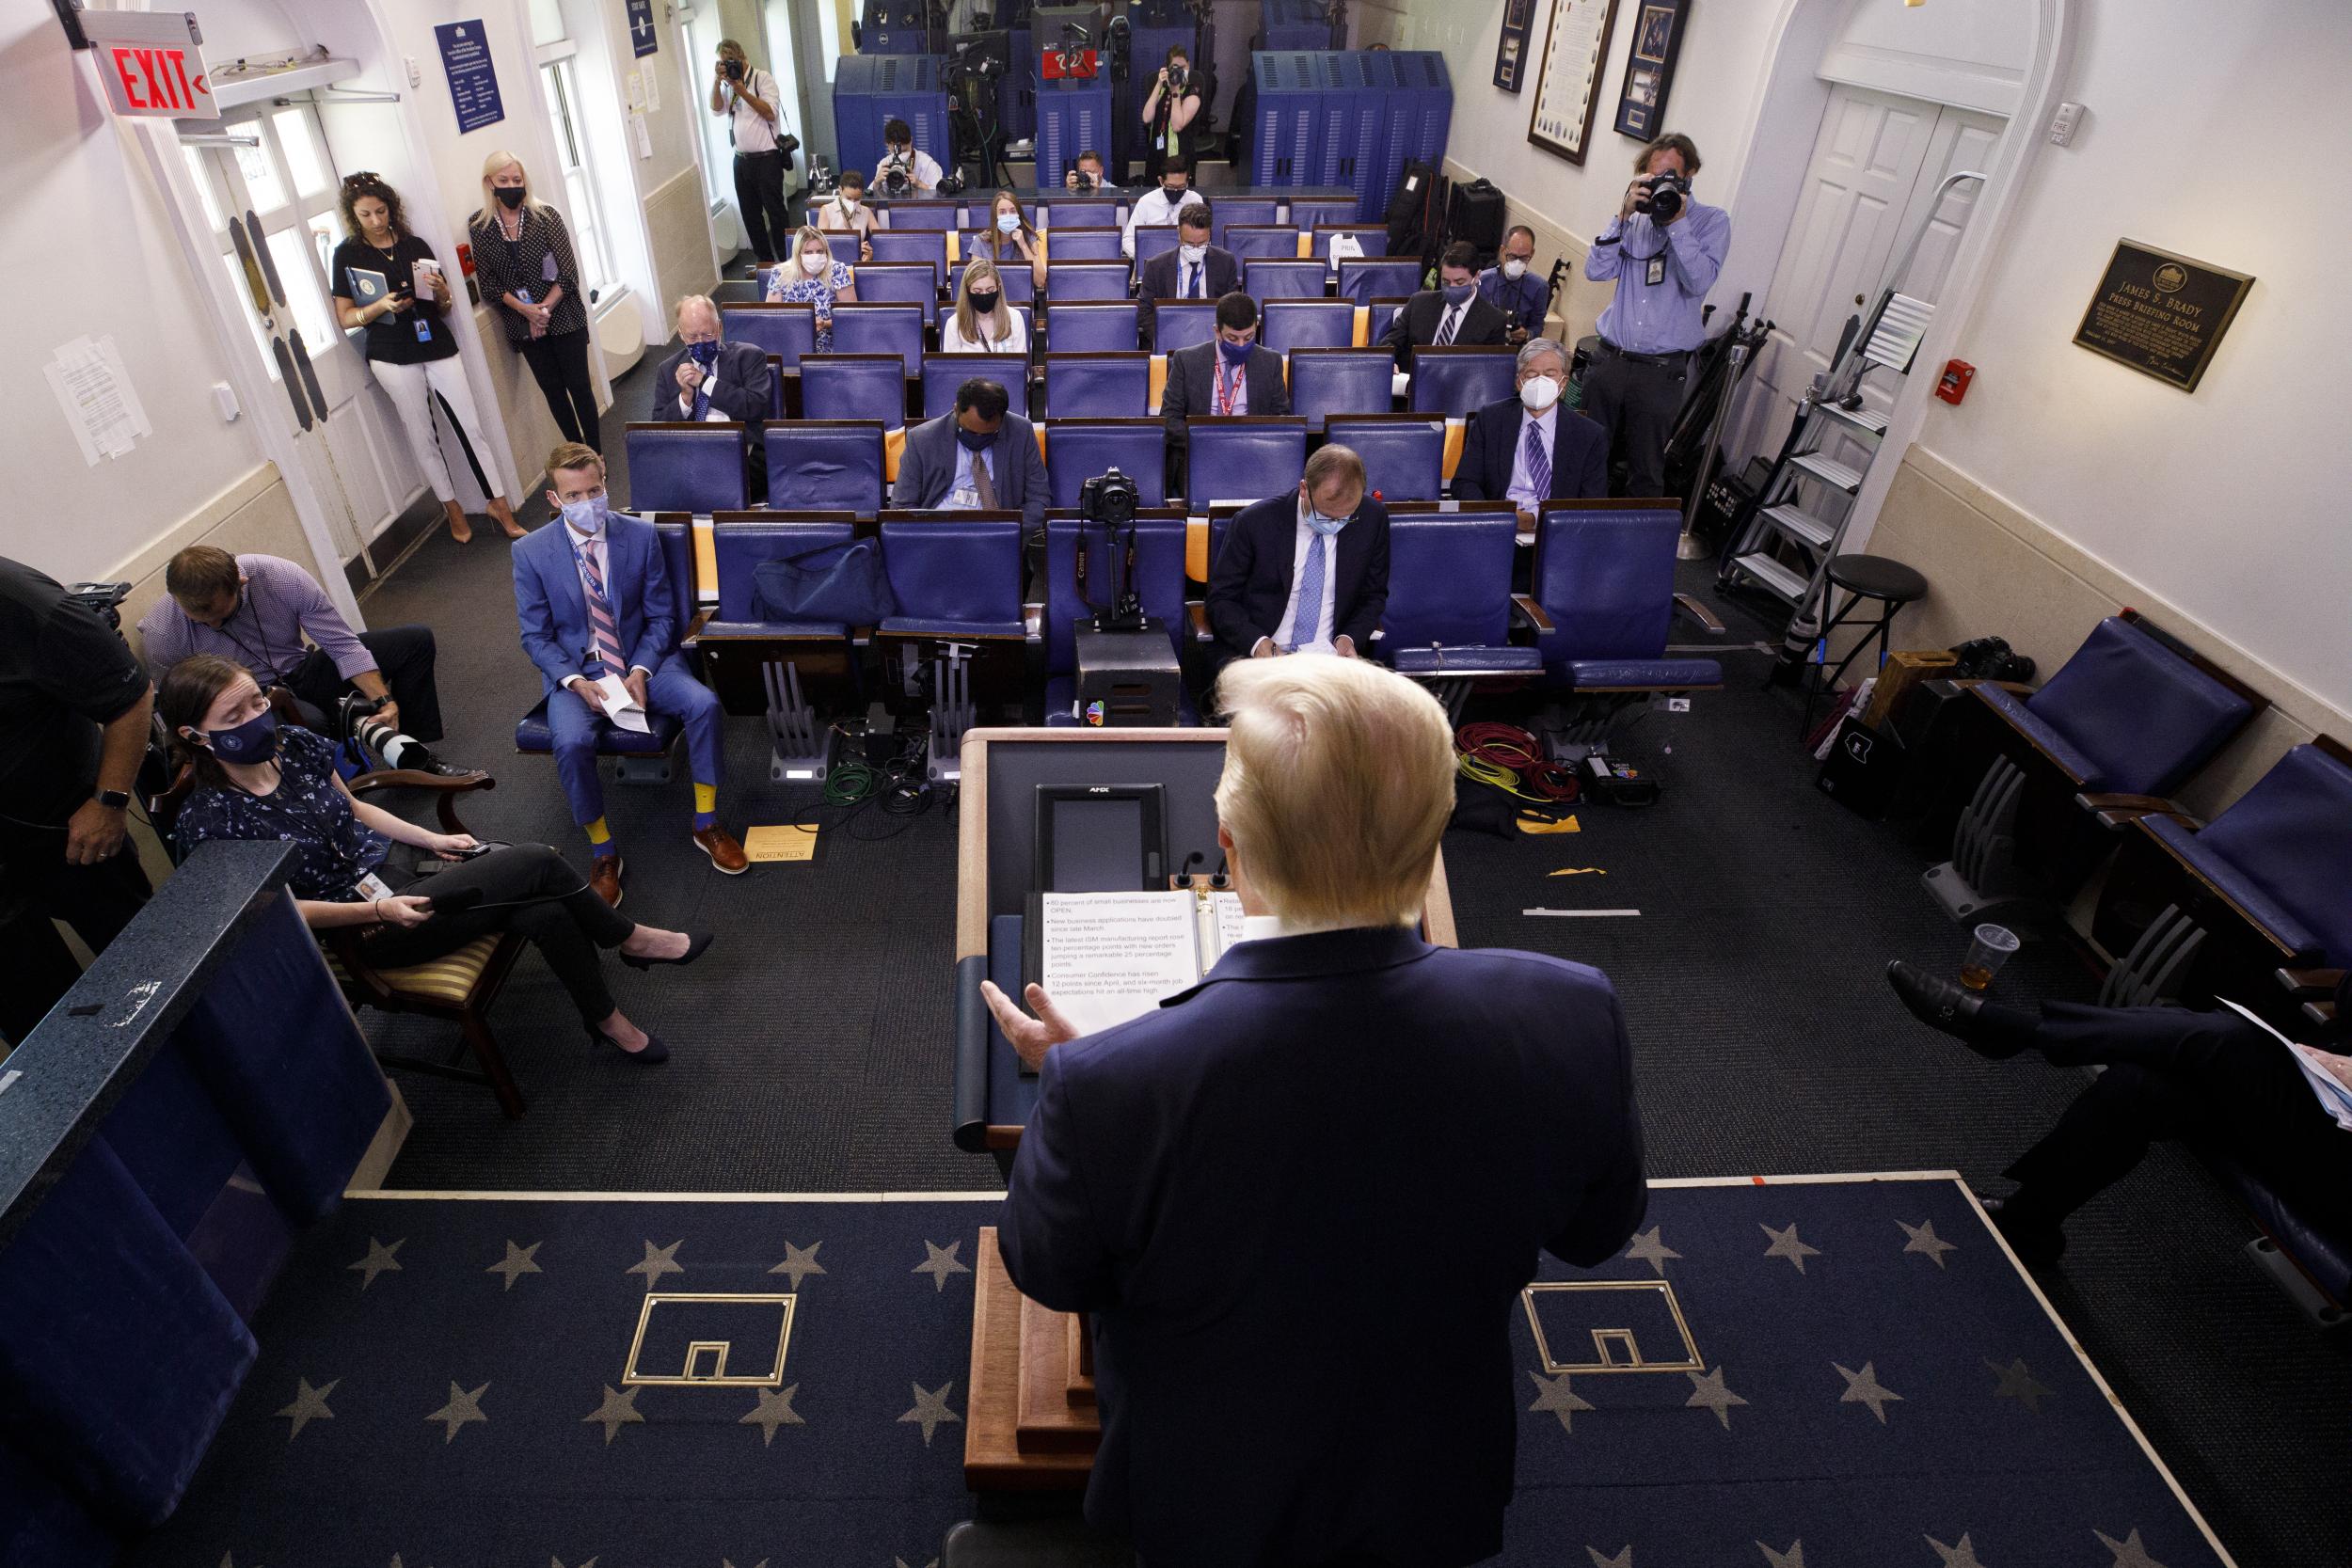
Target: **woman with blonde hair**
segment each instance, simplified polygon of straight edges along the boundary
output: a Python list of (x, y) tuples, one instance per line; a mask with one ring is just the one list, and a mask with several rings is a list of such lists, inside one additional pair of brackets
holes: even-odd
[(832, 307), (837, 302), (855, 303), (853, 267), (834, 258), (827, 233), (805, 225), (797, 231), (790, 260), (771, 271), (766, 298), (771, 303), (807, 303), (813, 305), (817, 352), (832, 352)]
[(1004, 297), (1001, 277), (995, 264), (984, 256), (970, 261), (961, 271), (954, 310), (940, 323), (940, 353), (1027, 354), (1029, 342), (1025, 320)]
[(493, 304), (510, 342), (527, 362), (565, 440), (600, 449), (596, 388), (589, 362), (588, 321), (571, 239), (561, 214), (532, 196), (521, 160), (501, 150), (487, 156), (483, 171), (484, 204), (469, 222), (470, 240), (483, 297)]
[(1035, 290), (1041, 293), (1047, 286), (1046, 241), (1029, 222), (1016, 195), (1009, 189), (999, 189), (992, 199), (990, 222), (984, 230), (966, 237), (964, 257), (985, 256), (1001, 269), (1017, 265), (1028, 267)]

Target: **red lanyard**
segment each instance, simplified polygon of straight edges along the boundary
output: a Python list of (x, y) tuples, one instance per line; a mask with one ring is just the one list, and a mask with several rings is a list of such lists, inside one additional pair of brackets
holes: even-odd
[(1229, 377), (1229, 364), (1220, 351), (1216, 374), (1218, 403), (1216, 411), (1220, 414), (1230, 414), (1232, 406), (1234, 387), (1232, 383), (1238, 372)]

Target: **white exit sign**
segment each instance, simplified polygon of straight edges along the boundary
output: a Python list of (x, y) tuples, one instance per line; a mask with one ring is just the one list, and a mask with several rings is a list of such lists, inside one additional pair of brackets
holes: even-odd
[(92, 11), (81, 13), (82, 30), (89, 40), (110, 105), (116, 116), (217, 119), (220, 114), (209, 84), (196, 17), (192, 12)]

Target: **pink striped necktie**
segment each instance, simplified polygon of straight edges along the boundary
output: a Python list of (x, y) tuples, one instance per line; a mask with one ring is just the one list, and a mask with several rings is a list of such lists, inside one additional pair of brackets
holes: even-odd
[(615, 674), (624, 673), (626, 666), (617, 638), (617, 621), (607, 594), (603, 575), (598, 567), (594, 548), (584, 546), (579, 551), (586, 585), (586, 601), (594, 651), (607, 672)]

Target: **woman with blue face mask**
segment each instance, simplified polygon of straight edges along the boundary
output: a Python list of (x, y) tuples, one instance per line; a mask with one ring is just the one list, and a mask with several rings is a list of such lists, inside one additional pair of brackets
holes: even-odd
[[(621, 1013), (602, 978), (599, 949), (614, 949), (632, 968), (692, 962), (712, 939), (644, 926), (619, 916), (561, 855), (547, 846), (485, 847), (467, 833), (435, 833), (352, 796), (336, 769), (334, 745), (310, 730), (280, 722), (250, 673), (229, 660), (199, 654), (167, 672), (156, 704), (179, 758), (196, 781), (177, 817), (175, 835), (183, 854), (209, 839), (282, 842), (295, 854), (288, 883), (305, 921), (315, 930), (355, 928), (367, 964), (378, 970), (403, 969), (442, 957), (485, 935), (513, 929), (536, 945), (577, 1007), (592, 1040), (644, 1066), (667, 1060), (666, 1045)], [(427, 879), (417, 873), (429, 861), (448, 865)]]
[(1034, 290), (1042, 294), (1047, 283), (1046, 240), (1030, 224), (1018, 198), (1010, 189), (999, 189), (992, 199), (989, 223), (981, 232), (967, 236), (961, 250), (965, 260), (980, 254), (994, 262), (999, 271), (1024, 265), (1029, 270)]

